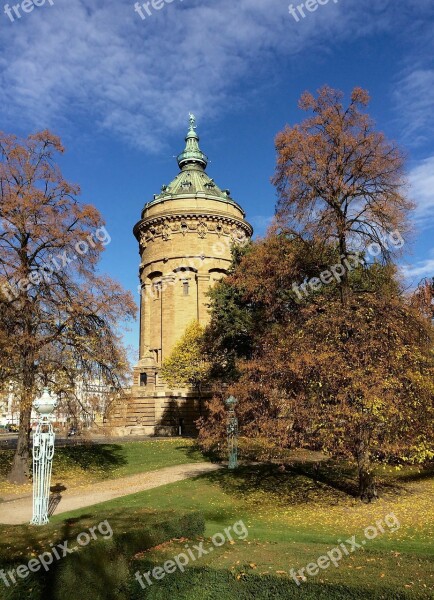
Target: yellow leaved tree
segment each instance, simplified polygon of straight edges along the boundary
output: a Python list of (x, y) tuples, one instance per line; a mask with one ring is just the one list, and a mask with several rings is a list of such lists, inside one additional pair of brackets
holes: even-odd
[(204, 327), (195, 319), (186, 329), (183, 335), (173, 349), (169, 357), (164, 361), (162, 366), (161, 375), (169, 387), (176, 388), (190, 387), (197, 391), (200, 398), (204, 388), (209, 381), (210, 377), (211, 364), (206, 354), (204, 347)]

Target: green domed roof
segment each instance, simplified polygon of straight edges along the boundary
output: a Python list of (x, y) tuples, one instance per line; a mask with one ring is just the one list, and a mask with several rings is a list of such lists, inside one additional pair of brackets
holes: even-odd
[(161, 195), (169, 194), (172, 196), (184, 196), (187, 194), (193, 194), (202, 193), (209, 196), (213, 196), (227, 200), (231, 198), (229, 190), (223, 190), (218, 187), (214, 181), (204, 170), (200, 169), (194, 164), (186, 164), (182, 170), (168, 186), (163, 186)]
[(154, 196), (154, 200), (148, 203), (146, 207), (164, 200), (176, 197), (185, 197), (190, 195), (194, 196), (198, 194), (205, 197), (211, 197), (238, 205), (235, 201), (231, 199), (229, 190), (222, 190), (205, 171), (208, 163), (208, 157), (200, 150), (199, 143), (199, 137), (196, 132), (196, 123), (194, 115), (190, 114), (190, 127), (185, 139), (186, 143), (184, 151), (178, 155), (177, 160), (181, 171), (169, 185), (163, 185), (161, 189), (161, 193)]

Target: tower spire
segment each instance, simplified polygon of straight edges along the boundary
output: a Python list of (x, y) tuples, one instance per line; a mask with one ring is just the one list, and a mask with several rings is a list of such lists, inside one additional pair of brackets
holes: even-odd
[(190, 112), (189, 115), (189, 120), (190, 126), (189, 131), (195, 131), (197, 127), (196, 124), (196, 119), (194, 114)]
[(195, 130), (197, 129), (195, 116), (191, 113), (189, 113), (189, 129), (185, 138), (186, 144), (184, 151), (178, 155), (177, 159), (180, 170), (186, 170), (189, 165), (193, 165), (203, 170), (205, 170), (208, 163), (208, 157), (200, 150), (199, 143), (199, 137)]

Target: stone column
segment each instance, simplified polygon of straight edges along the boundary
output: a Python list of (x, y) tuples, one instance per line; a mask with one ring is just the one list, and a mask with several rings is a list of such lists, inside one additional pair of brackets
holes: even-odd
[(206, 325), (209, 320), (209, 315), (208, 310), (206, 305), (209, 300), (206, 295), (206, 293), (210, 286), (210, 277), (209, 273), (204, 274), (198, 273), (196, 277), (197, 281), (197, 319), (201, 325)]
[(176, 308), (175, 303), (175, 290), (176, 276), (171, 273), (162, 277), (162, 297), (163, 301), (162, 306), (162, 317), (161, 322), (162, 332), (161, 337), (162, 341), (161, 360), (162, 362), (170, 355), (170, 351), (172, 347), (175, 334), (174, 317)]
[(140, 312), (140, 359), (148, 356), (150, 344), (150, 332), (151, 310), (150, 285), (142, 283), (141, 287)]

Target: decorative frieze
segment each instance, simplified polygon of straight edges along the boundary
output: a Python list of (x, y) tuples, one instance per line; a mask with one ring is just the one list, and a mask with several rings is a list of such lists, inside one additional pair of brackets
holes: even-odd
[(249, 225), (242, 221), (228, 217), (223, 217), (219, 215), (195, 214), (187, 215), (164, 215), (142, 222), (139, 228), (139, 238), (141, 249), (145, 249), (149, 243), (160, 237), (165, 241), (170, 240), (172, 235), (180, 233), (185, 236), (188, 233), (196, 233), (200, 239), (206, 238), (208, 234), (213, 234), (219, 237), (223, 235), (232, 236), (235, 242), (240, 244), (245, 243), (252, 233)]

